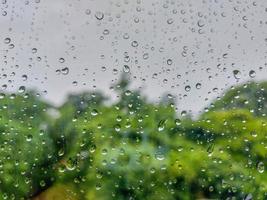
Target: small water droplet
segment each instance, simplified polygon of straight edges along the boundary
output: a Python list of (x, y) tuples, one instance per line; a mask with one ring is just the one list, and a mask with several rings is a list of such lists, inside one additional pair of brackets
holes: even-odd
[(255, 78), (256, 74), (257, 73), (253, 70), (251, 70), (249, 71), (249, 75), (251, 78)]
[(168, 65), (172, 65), (172, 59), (168, 59), (167, 62)]
[(164, 118), (162, 121), (161, 119), (159, 123), (158, 124), (158, 131), (163, 131), (165, 129), (165, 125), (166, 121)]
[(9, 38), (5, 38), (4, 41), (5, 44), (9, 44), (11, 41), (11, 39)]
[(164, 160), (165, 158), (165, 156), (162, 151), (157, 151), (155, 154), (155, 158), (160, 161)]
[(91, 10), (90, 9), (86, 9), (85, 12), (86, 15), (90, 15), (91, 14)]
[(69, 72), (69, 68), (67, 67), (63, 68), (62, 67), (61, 71), (63, 75), (67, 75)]
[(138, 46), (138, 42), (136, 41), (134, 41), (130, 44), (134, 47), (137, 47)]
[(259, 173), (263, 173), (265, 169), (264, 163), (262, 162), (258, 162), (257, 165), (257, 169)]
[(33, 137), (31, 134), (30, 134), (26, 136), (26, 141), (28, 142), (32, 141)]
[(200, 84), (202, 83), (197, 83), (196, 85), (196, 89), (200, 89), (202, 85)]
[(102, 20), (104, 17), (104, 13), (103, 13), (99, 11), (95, 13), (95, 16), (97, 20)]
[(63, 58), (59, 58), (59, 62), (62, 63), (66, 62), (65, 61), (65, 59)]
[(123, 70), (125, 73), (129, 73), (130, 71), (130, 67), (128, 65), (124, 65), (123, 68)]
[(192, 89), (191, 88), (188, 84), (186, 87), (185, 85), (185, 91), (188, 92)]
[(175, 123), (177, 126), (181, 125), (181, 120), (179, 119), (175, 119)]
[(21, 93), (25, 92), (26, 89), (25, 86), (20, 86), (18, 92)]
[(91, 112), (92, 117), (93, 116), (97, 116), (98, 115), (98, 111), (95, 109), (94, 108)]
[(241, 77), (241, 72), (238, 70), (233, 70), (233, 74), (235, 79), (240, 79)]

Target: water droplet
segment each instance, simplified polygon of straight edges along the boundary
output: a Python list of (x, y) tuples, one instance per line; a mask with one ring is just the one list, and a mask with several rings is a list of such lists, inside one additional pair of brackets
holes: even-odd
[(128, 33), (124, 33), (123, 35), (123, 39), (129, 39), (130, 37)]
[(167, 19), (167, 24), (171, 24), (175, 21), (171, 18)]
[(115, 131), (118, 132), (121, 130), (121, 126), (118, 124), (117, 123), (114, 127)]
[(107, 29), (106, 28), (103, 32), (103, 35), (108, 35), (109, 34), (109, 30)]
[(257, 137), (257, 132), (255, 131), (251, 131), (250, 133), (252, 137)]
[(7, 11), (2, 11), (2, 16), (6, 16), (7, 15)]
[(251, 78), (255, 78), (256, 74), (257, 73), (253, 70), (251, 70), (249, 71), (249, 75)]
[(99, 11), (95, 13), (95, 16), (97, 20), (102, 20), (104, 17), (104, 13), (103, 13)]
[(241, 77), (241, 72), (238, 70), (233, 70), (233, 74), (235, 79), (240, 79)]
[(18, 92), (21, 93), (25, 92), (26, 89), (25, 86), (20, 86)]
[(153, 79), (157, 79), (158, 74), (156, 73), (155, 72), (152, 76)]
[(177, 126), (181, 125), (181, 120), (179, 119), (175, 119), (175, 123)]
[(11, 41), (11, 39), (9, 38), (5, 38), (4, 41), (5, 44), (9, 44)]
[(197, 24), (200, 28), (204, 26), (205, 25), (203, 21), (201, 20), (200, 19), (197, 23)]
[(165, 156), (162, 151), (157, 151), (155, 154), (155, 158), (160, 161), (164, 160), (165, 158)]
[(40, 186), (43, 187), (45, 187), (46, 186), (46, 182), (43, 180), (40, 181)]
[(143, 59), (147, 60), (149, 58), (149, 54), (148, 53), (144, 53), (146, 54), (143, 54)]
[(73, 86), (77, 86), (78, 84), (78, 82), (77, 81), (73, 81), (72, 84)]
[(213, 153), (214, 149), (214, 143), (213, 143), (209, 145), (207, 149), (208, 154), (210, 157)]
[(69, 68), (67, 67), (63, 68), (62, 67), (61, 71), (63, 75), (67, 75), (69, 72)]
[(91, 112), (91, 115), (94, 116), (98, 115), (98, 111), (95, 109), (94, 108)]
[(27, 134), (26, 141), (28, 142), (32, 141), (33, 136), (30, 134), (28, 136)]
[(104, 66), (102, 66), (101, 69), (101, 71), (105, 72), (106, 71), (106, 67)]
[(37, 53), (37, 48), (32, 48), (32, 52), (33, 54)]
[(62, 63), (66, 62), (65, 61), (65, 59), (63, 58), (59, 58), (59, 62)]
[(90, 153), (94, 153), (96, 149), (96, 146), (95, 145), (91, 145), (89, 149)]
[(186, 87), (185, 85), (185, 91), (188, 92), (192, 89), (191, 88), (188, 84)]
[(62, 156), (66, 153), (65, 152), (63, 148), (58, 151), (58, 156)]
[(91, 10), (90, 9), (86, 9), (85, 12), (86, 15), (90, 15), (91, 14)]
[(99, 184), (96, 184), (96, 190), (100, 190), (102, 188), (101, 184), (97, 183)]
[(162, 121), (161, 119), (159, 123), (158, 124), (158, 131), (163, 131), (165, 128), (165, 124), (166, 120), (164, 118)]
[(70, 171), (72, 171), (76, 169), (76, 163), (77, 165), (76, 161), (70, 158), (69, 158), (66, 163), (66, 169)]
[(196, 89), (200, 89), (202, 85), (200, 84), (202, 83), (197, 83), (196, 85)]
[(125, 93), (126, 96), (129, 96), (133, 93), (129, 90), (126, 90)]
[(259, 173), (263, 173), (265, 169), (264, 163), (262, 162), (258, 162), (257, 165), (257, 169)]
[(130, 67), (128, 65), (124, 65), (123, 68), (123, 70), (125, 73), (129, 73), (130, 71)]
[(25, 75), (22, 75), (23, 82), (24, 80), (25, 82), (28, 78), (28, 76), (24, 74)]
[(172, 59), (168, 59), (167, 62), (168, 65), (172, 65)]
[(0, 99), (4, 99), (5, 98), (5, 94), (4, 93), (0, 93)]
[(134, 47), (137, 47), (138, 46), (138, 42), (136, 41), (134, 41), (130, 44)]

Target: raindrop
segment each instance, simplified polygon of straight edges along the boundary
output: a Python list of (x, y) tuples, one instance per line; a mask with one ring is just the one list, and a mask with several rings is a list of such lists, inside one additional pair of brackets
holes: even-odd
[(5, 44), (9, 44), (11, 41), (11, 39), (9, 38), (5, 38), (4, 41)]
[(28, 142), (32, 141), (33, 136), (30, 134), (28, 136), (27, 134), (26, 141)]
[(166, 120), (164, 118), (162, 121), (161, 119), (159, 123), (158, 124), (158, 131), (163, 131), (165, 128), (165, 124)]
[(168, 65), (172, 65), (172, 60), (170, 59), (168, 59), (167, 62)]
[(202, 83), (197, 83), (196, 85), (196, 89), (200, 89), (202, 85), (200, 84)]
[(24, 74), (25, 75), (22, 75), (23, 82), (24, 80), (25, 82), (28, 78), (28, 76)]
[(63, 75), (67, 75), (69, 72), (69, 68), (67, 67), (63, 68), (62, 67), (61, 71)]
[(145, 59), (145, 60), (149, 58), (149, 54), (148, 53), (144, 53), (146, 54), (143, 54), (143, 59)]
[(96, 184), (96, 190), (101, 190), (102, 187), (101, 184)]
[(185, 85), (185, 91), (188, 92), (192, 89), (191, 88), (188, 84), (186, 87)]
[(175, 123), (177, 126), (181, 125), (181, 120), (179, 119), (175, 119)]
[(65, 59), (63, 58), (59, 58), (59, 62), (62, 63), (66, 62), (65, 61)]
[(170, 18), (167, 20), (167, 24), (171, 24), (175, 21), (171, 18)]
[(249, 75), (251, 78), (255, 78), (256, 74), (257, 73), (253, 70), (251, 70), (249, 71)]
[(160, 161), (164, 160), (165, 158), (164, 154), (162, 153), (164, 152), (158, 151), (155, 153), (155, 158)]
[(26, 89), (25, 86), (20, 86), (18, 92), (21, 93), (25, 92)]
[(241, 72), (238, 70), (233, 70), (233, 74), (235, 79), (240, 79), (241, 77)]
[(91, 14), (91, 10), (90, 9), (86, 9), (85, 12), (86, 15), (90, 15)]
[(123, 35), (123, 39), (129, 39), (129, 34), (128, 33), (124, 33)]
[(76, 161), (70, 158), (70, 159), (67, 160), (66, 165), (66, 169), (70, 171), (72, 171), (76, 169)]
[(106, 28), (103, 32), (103, 35), (108, 35), (109, 34), (109, 30), (107, 29)]
[(33, 54), (37, 53), (37, 48), (32, 48), (32, 52)]
[(97, 116), (98, 115), (98, 111), (95, 109), (94, 108), (91, 112), (92, 117), (93, 116)]
[(115, 131), (118, 132), (120, 131), (121, 127), (119, 124), (116, 124), (114, 127)]
[(130, 67), (128, 65), (124, 65), (123, 68), (123, 70), (125, 73), (129, 73), (130, 71)]
[(203, 21), (201, 20), (200, 19), (197, 23), (197, 24), (199, 27), (203, 27), (205, 25)]
[(134, 41), (130, 44), (134, 47), (137, 47), (138, 46), (138, 42), (136, 41)]
[(213, 143), (209, 145), (207, 151), (209, 156), (211, 156), (213, 154), (214, 148), (214, 144)]
[(257, 165), (257, 169), (259, 173), (263, 173), (265, 169), (264, 163), (262, 162), (258, 162)]
[(95, 13), (95, 16), (97, 20), (102, 20), (104, 17), (104, 13), (103, 13), (99, 11)]

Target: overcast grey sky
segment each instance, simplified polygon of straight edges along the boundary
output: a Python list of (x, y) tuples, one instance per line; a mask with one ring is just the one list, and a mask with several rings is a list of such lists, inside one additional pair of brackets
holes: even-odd
[[(179, 111), (184, 110), (198, 112), (225, 89), (239, 82), (250, 80), (263, 80), (267, 78), (267, 0), (247, 0), (151, 0), (1, 0), (0, 31), (1, 69), (0, 73), (2, 90), (7, 86), (7, 90), (17, 91), (20, 86), (39, 89), (45, 98), (57, 104), (62, 103), (67, 93), (85, 90), (99, 89), (110, 95), (110, 84), (118, 79), (125, 64), (129, 67), (133, 88), (142, 87), (144, 94), (156, 102), (163, 93), (170, 93), (177, 97)], [(236, 80), (233, 74), (233, 70), (240, 70)], [(190, 92), (185, 90), (185, 86), (191, 86)], [(197, 83), (201, 84), (200, 89), (195, 88)], [(248, 74), (252, 69), (255, 73)], [(27, 75), (27, 81), (23, 75)]]

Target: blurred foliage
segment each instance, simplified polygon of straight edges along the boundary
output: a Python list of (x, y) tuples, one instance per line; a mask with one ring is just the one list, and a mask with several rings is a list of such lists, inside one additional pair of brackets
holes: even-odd
[(266, 171), (267, 137), (266, 98), (267, 83), (250, 83), (234, 87), (215, 101), (196, 119), (192, 119), (188, 116), (177, 116), (174, 100), (170, 95), (158, 104), (149, 102), (142, 96), (140, 91), (130, 90), (128, 78), (123, 76), (119, 83), (113, 86), (118, 95), (118, 101), (112, 104), (106, 104), (107, 98), (100, 92), (86, 92), (69, 96), (65, 104), (57, 108), (44, 102), (35, 91), (24, 91), (18, 94), (0, 93), (0, 199), (14, 199), (56, 200), (66, 199), (73, 200), (86, 199), (113, 200), (174, 199), (266, 199), (267, 192)]

